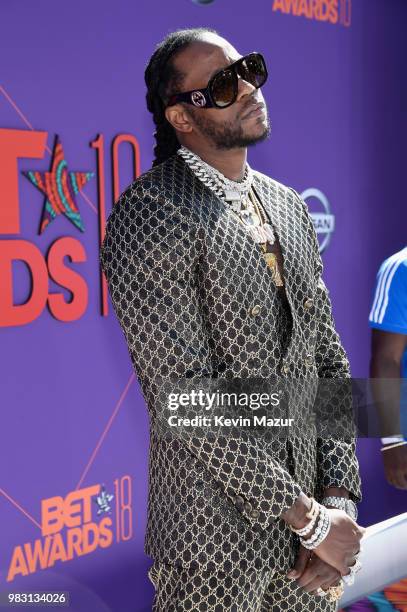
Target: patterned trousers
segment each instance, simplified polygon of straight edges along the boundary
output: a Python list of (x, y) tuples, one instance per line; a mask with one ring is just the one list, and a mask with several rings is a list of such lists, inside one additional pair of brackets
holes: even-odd
[(210, 572), (203, 567), (189, 569), (156, 562), (154, 562), (147, 573), (155, 588), (152, 612), (281, 612), (336, 612), (338, 603), (329, 601), (326, 597), (309, 594), (284, 574), (266, 569), (262, 570), (251, 570), (245, 573), (237, 569), (227, 574), (221, 571)]

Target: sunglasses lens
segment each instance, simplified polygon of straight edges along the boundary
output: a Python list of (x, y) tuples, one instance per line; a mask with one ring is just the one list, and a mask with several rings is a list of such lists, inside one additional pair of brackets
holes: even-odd
[(236, 78), (232, 71), (226, 70), (217, 75), (214, 79), (212, 84), (211, 93), (213, 99), (217, 106), (221, 107), (230, 105), (236, 97)]
[(251, 54), (245, 58), (242, 62), (239, 67), (239, 73), (241, 77), (252, 85), (257, 88), (261, 87), (265, 82), (267, 78), (267, 71), (264, 60), (260, 54)]
[(237, 72), (241, 78), (248, 82), (256, 88), (261, 87), (265, 82), (267, 78), (267, 69), (262, 55), (258, 53), (251, 53), (243, 58), (232, 68), (228, 68), (219, 72), (213, 79), (210, 88), (211, 96), (216, 106), (221, 107), (225, 107), (230, 105), (236, 100), (238, 91)]

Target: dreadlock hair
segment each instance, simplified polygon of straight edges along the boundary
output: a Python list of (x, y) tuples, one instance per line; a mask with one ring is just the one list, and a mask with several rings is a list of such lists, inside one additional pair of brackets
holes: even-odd
[(148, 109), (152, 114), (156, 129), (154, 133), (156, 144), (154, 151), (155, 158), (152, 165), (158, 165), (174, 154), (180, 147), (175, 130), (165, 117), (165, 105), (170, 95), (177, 92), (177, 88), (181, 86), (184, 74), (175, 68), (173, 61), (175, 54), (185, 48), (191, 43), (200, 39), (202, 34), (209, 32), (218, 34), (216, 30), (205, 27), (179, 29), (168, 34), (156, 47), (145, 70), (144, 76), (147, 89), (146, 100)]

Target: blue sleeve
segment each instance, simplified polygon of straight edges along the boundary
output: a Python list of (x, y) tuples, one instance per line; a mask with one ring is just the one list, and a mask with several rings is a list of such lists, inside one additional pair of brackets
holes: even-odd
[(407, 334), (407, 259), (394, 256), (385, 261), (381, 266), (376, 277), (376, 284), (372, 306), (369, 316), (369, 327), (397, 333)]

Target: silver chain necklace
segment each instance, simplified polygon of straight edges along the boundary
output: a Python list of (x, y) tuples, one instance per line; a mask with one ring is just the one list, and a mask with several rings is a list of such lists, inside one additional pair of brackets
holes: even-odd
[(249, 193), (253, 179), (253, 173), (249, 165), (246, 163), (245, 173), (242, 181), (234, 181), (228, 178), (215, 168), (207, 163), (198, 155), (182, 145), (177, 152), (187, 163), (199, 178), (219, 196), (228, 203), (235, 212), (240, 212)]
[(263, 243), (267, 241), (272, 245), (275, 241), (275, 236), (272, 226), (267, 222), (262, 224), (249, 195), (253, 180), (253, 171), (246, 162), (245, 174), (241, 181), (234, 181), (225, 177), (222, 173), (212, 166), (207, 163), (198, 155), (183, 145), (176, 151), (186, 162), (198, 178), (229, 206), (241, 219), (246, 229), (256, 243)]

